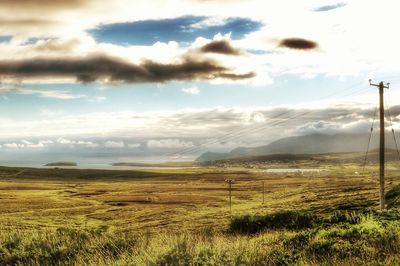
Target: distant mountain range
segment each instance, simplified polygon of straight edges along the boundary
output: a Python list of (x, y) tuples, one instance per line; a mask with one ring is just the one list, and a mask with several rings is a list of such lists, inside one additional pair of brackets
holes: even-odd
[[(239, 147), (234, 149), (228, 153), (224, 153), (206, 152), (196, 159), (196, 162), (202, 162), (237, 158), (244, 157), (250, 157), (277, 154), (318, 154), (331, 153), (354, 152), (365, 152), (368, 144), (369, 134), (358, 134), (342, 133), (340, 134), (331, 135), (323, 134), (315, 134), (282, 138), (264, 146), (248, 148), (244, 147)], [(386, 132), (386, 148), (391, 149), (395, 149), (395, 144), (393, 136), (391, 132)], [(374, 133), (371, 138), (370, 151), (379, 148), (379, 138), (378, 133)], [(398, 133), (395, 137), (400, 140)]]

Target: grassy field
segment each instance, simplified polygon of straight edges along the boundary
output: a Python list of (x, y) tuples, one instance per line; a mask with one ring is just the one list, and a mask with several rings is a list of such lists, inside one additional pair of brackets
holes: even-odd
[[(362, 175), (360, 164), (303, 160), (292, 162), (280, 162), (252, 165), (230, 165), (222, 167), (212, 167), (139, 171), (111, 171), (97, 170), (0, 168), (0, 244), (0, 264), (17, 265), (75, 265), (89, 264), (150, 265), (251, 265), (331, 264), (335, 265), (352, 264), (356, 265), (363, 261), (369, 264), (381, 264), (400, 263), (396, 244), (400, 247), (400, 226), (397, 222), (397, 187), (400, 183), (399, 174), (399, 163), (388, 163), (386, 188), (389, 193), (391, 211), (383, 213), (377, 211), (379, 204), (377, 169), (375, 165), (368, 166)], [(318, 168), (323, 171), (306, 173), (267, 173), (266, 168), (294, 168)], [(230, 214), (226, 179), (235, 179), (232, 194), (232, 218)], [(262, 181), (265, 185), (265, 203), (262, 205)], [(305, 226), (287, 226), (304, 222)]]

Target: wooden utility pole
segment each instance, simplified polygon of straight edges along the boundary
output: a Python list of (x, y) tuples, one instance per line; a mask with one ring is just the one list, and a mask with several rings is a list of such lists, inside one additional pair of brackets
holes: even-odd
[(266, 203), (265, 202), (265, 181), (262, 181), (262, 204)]
[(230, 214), (231, 219), (232, 217), (232, 185), (234, 182), (234, 180), (230, 179), (226, 179), (228, 180), (224, 180), (228, 183), (229, 189), (229, 200)]
[(380, 166), (379, 173), (380, 195), (380, 207), (381, 211), (385, 209), (385, 182), (384, 178), (385, 168), (385, 127), (384, 104), (384, 90), (385, 88), (389, 89), (389, 83), (385, 86), (382, 80), (379, 84), (373, 84), (369, 79), (370, 86), (374, 86), (379, 88), (379, 92), (380, 114), (380, 137), (379, 160)]

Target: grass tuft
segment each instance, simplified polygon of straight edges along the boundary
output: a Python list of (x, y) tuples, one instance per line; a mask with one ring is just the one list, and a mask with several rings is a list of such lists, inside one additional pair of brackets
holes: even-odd
[(229, 230), (234, 233), (249, 234), (253, 234), (258, 233), (264, 231), (268, 229), (283, 229), (296, 230), (308, 228), (311, 228), (321, 223), (322, 220), (316, 215), (310, 213), (299, 211), (282, 211), (263, 216), (255, 215), (248, 215), (236, 217), (232, 220), (230, 226)]
[(398, 185), (390, 189), (386, 194), (386, 200), (388, 208), (392, 208), (399, 207), (400, 205), (400, 185)]

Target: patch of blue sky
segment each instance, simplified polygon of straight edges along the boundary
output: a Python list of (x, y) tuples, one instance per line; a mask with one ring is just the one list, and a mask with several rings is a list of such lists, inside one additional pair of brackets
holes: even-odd
[(0, 43), (9, 42), (12, 38), (12, 36), (6, 35), (1, 35), (0, 38)]
[(47, 40), (50, 38), (43, 38), (31, 37), (33, 38), (29, 38), (22, 43), (21, 45), (31, 45), (36, 44), (38, 41), (43, 40)]
[[(332, 97), (344, 96), (356, 89), (362, 88), (362, 80), (351, 78), (341, 81), (336, 78), (323, 75), (317, 75), (314, 79), (306, 78), (302, 78), (297, 75), (291, 74), (286, 74), (273, 77), (275, 81), (273, 84), (260, 86), (251, 86), (244, 84), (211, 84), (205, 81), (191, 82), (184, 83), (180, 82), (173, 82), (161, 85), (151, 84), (122, 85), (101, 91), (102, 96), (108, 97), (106, 101), (102, 104), (98, 105), (98, 108), (108, 108), (111, 110), (128, 110), (140, 112), (145, 111), (150, 111), (176, 110), (188, 108), (212, 108), (218, 106), (229, 108), (233, 106), (242, 107), (267, 106), (303, 103), (317, 101), (321, 99), (329, 100), (329, 95), (333, 95)], [(182, 90), (193, 87), (198, 88), (200, 92), (195, 95), (186, 93)], [(359, 87), (349, 88), (354, 82), (360, 82)]]
[(257, 55), (272, 54), (277, 52), (274, 51), (270, 51), (255, 49), (246, 49), (246, 53), (247, 52), (251, 54)]
[(226, 18), (223, 23), (215, 24), (200, 23), (210, 18), (203, 16), (186, 16), (171, 19), (149, 20), (123, 23), (109, 24), (102, 25), (89, 31), (97, 41), (122, 45), (151, 45), (159, 41), (162, 42), (175, 41), (183, 44), (192, 42), (198, 37), (211, 38), (218, 33), (225, 34), (231, 33), (231, 39), (240, 39), (250, 32), (256, 31), (264, 25), (260, 22), (247, 18)]
[[(255, 87), (242, 84), (213, 84), (203, 81), (183, 83), (179, 82), (173, 82), (166, 84), (128, 84), (108, 87), (100, 89), (100, 85), (94, 84), (85, 85), (77, 84), (52, 84), (30, 85), (28, 89), (41, 90), (59, 90), (74, 95), (86, 95), (77, 99), (58, 99), (41, 97), (36, 94), (22, 94), (12, 93), (2, 94), (0, 110), (3, 116), (15, 120), (26, 120), (44, 118), (50, 114), (74, 115), (101, 112), (116, 112), (121, 111), (144, 112), (171, 111), (192, 108), (214, 108), (218, 106), (229, 108), (233, 106), (240, 107), (287, 105), (350, 97), (356, 96), (359, 90), (365, 88), (364, 93), (368, 88), (367, 79), (350, 77), (344, 80), (339, 80), (334, 77), (319, 75), (312, 79), (306, 79), (293, 74), (273, 76), (275, 83), (268, 85)], [(200, 92), (196, 95), (185, 93), (183, 89), (197, 87)], [(104, 100), (97, 101), (100, 98)]]

